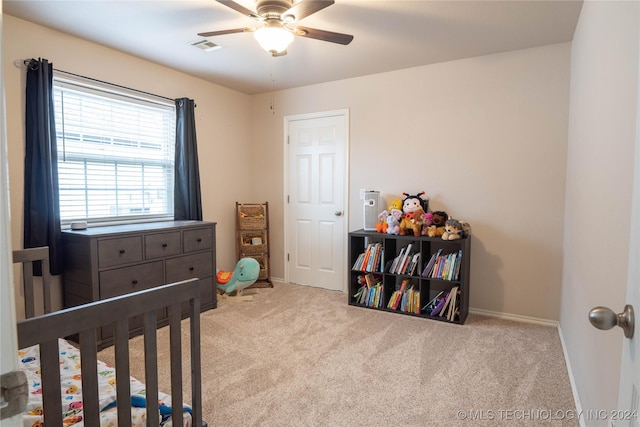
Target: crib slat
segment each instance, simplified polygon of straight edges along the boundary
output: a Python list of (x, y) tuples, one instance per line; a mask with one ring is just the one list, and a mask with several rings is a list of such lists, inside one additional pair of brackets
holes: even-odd
[(58, 338), (40, 343), (41, 374), (42, 380), (43, 408), (45, 415), (45, 421), (47, 426), (62, 426), (62, 414), (61, 397), (60, 376), (59, 357)]
[(170, 325), (170, 353), (171, 375), (171, 390), (172, 412), (172, 425), (183, 426), (183, 415), (181, 402), (183, 402), (182, 385), (182, 378), (181, 333), (181, 303), (174, 303), (169, 307)]
[(190, 302), (190, 338), (191, 360), (191, 376), (192, 398), (192, 418), (193, 425), (198, 427), (202, 425), (202, 408), (201, 369), (200, 314), (200, 299), (192, 299)]
[(157, 354), (157, 337), (156, 333), (157, 325), (157, 313), (156, 310), (145, 313), (144, 324), (144, 338), (145, 378), (147, 402), (147, 427), (160, 426), (158, 404), (158, 377)]
[(128, 319), (124, 318), (115, 322), (115, 346), (116, 380), (116, 393), (117, 409), (118, 427), (131, 427), (130, 367), (129, 364), (129, 336)]
[(33, 273), (33, 263), (30, 261), (23, 263), (24, 296), (25, 300), (25, 317), (30, 318), (35, 316), (35, 298), (34, 294)]
[(99, 404), (97, 362), (97, 342), (95, 329), (81, 331), (79, 335), (80, 345), (81, 367), (84, 425), (99, 425)]
[(49, 260), (48, 256), (41, 260), (41, 266), (43, 285), (43, 297), (44, 313), (52, 313), (51, 288), (51, 276), (50, 271)]

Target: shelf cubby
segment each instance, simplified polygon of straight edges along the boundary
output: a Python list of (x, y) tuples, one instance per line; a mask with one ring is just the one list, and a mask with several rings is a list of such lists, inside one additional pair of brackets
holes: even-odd
[[(470, 236), (456, 240), (444, 240), (439, 237), (390, 235), (371, 231), (358, 230), (349, 233), (349, 260), (351, 268), (349, 280), (349, 304), (366, 308), (393, 312), (454, 323), (463, 324), (467, 318), (469, 306), (470, 240)], [(374, 274), (382, 279), (381, 303), (377, 306), (361, 304), (356, 297), (363, 286), (362, 279), (367, 274)], [(411, 288), (414, 294), (419, 291), (419, 311), (402, 311), (399, 304), (395, 309), (388, 306), (395, 292), (402, 290), (408, 293)], [(439, 295), (453, 294), (452, 289), (457, 289), (455, 302), (449, 317), (446, 312), (441, 316), (431, 314), (424, 308)], [(381, 262), (384, 267), (384, 272), (375, 272), (367, 271), (366, 267), (355, 262), (375, 244), (381, 251)], [(422, 275), (424, 270), (433, 256), (434, 263), (441, 262), (440, 271), (447, 271), (447, 274), (438, 274), (434, 277)], [(394, 264), (394, 260), (405, 253), (410, 244), (410, 255), (403, 265), (409, 268), (398, 267), (399, 261)], [(415, 269), (410, 267), (412, 261), (415, 261)], [(408, 281), (403, 290), (403, 281)], [(414, 307), (418, 297), (414, 297)], [(441, 257), (438, 262), (437, 255)]]

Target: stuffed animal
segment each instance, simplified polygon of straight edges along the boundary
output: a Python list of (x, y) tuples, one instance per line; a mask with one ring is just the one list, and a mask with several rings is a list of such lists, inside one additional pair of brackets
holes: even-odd
[(423, 219), (425, 212), (423, 208), (423, 201), (420, 197), (425, 193), (422, 192), (415, 195), (411, 195), (407, 193), (402, 194), (406, 196), (403, 202), (402, 212), (405, 214), (400, 222), (400, 227), (399, 234), (403, 235), (407, 234), (407, 230), (409, 230), (416, 236), (420, 236), (421, 234)]
[(429, 227), (433, 224), (433, 214), (430, 212), (426, 212), (423, 218), (423, 222), (421, 234), (423, 235), (427, 235), (427, 231)]
[(260, 265), (258, 261), (251, 257), (244, 257), (238, 261), (233, 271), (225, 271), (217, 270), (216, 275), (217, 288), (221, 291), (223, 296), (235, 292), (235, 298), (238, 300), (250, 300), (252, 296), (241, 296), (242, 290), (254, 284), (258, 279), (260, 271)]
[(433, 214), (432, 225), (427, 228), (427, 236), (432, 237), (438, 237), (442, 236), (445, 231), (445, 222), (449, 219), (448, 214), (444, 211), (434, 211)]
[(387, 233), (388, 222), (387, 218), (394, 209), (398, 210), (402, 210), (402, 202), (400, 199), (396, 199), (390, 203), (387, 209), (381, 212), (378, 216), (378, 221), (376, 224), (376, 231), (380, 233)]
[(411, 195), (407, 193), (402, 193), (405, 197), (402, 202), (402, 209), (405, 213), (414, 211), (420, 207), (424, 211), (428, 210), (426, 207), (427, 200), (423, 200), (421, 197), (426, 193), (423, 191), (415, 195)]
[(387, 210), (383, 210), (378, 216), (378, 221), (376, 224), (376, 231), (379, 233), (386, 233), (388, 224), (387, 223), (387, 218), (389, 217), (389, 213)]
[(449, 218), (445, 224), (445, 230), (442, 236), (442, 240), (455, 240), (463, 238), (463, 231), (461, 223), (457, 219)]
[(424, 212), (420, 206), (419, 208), (412, 212), (405, 213), (401, 219), (400, 224), (399, 235), (406, 235), (407, 232), (411, 233), (415, 236), (419, 236), (421, 235)]
[(386, 220), (388, 225), (386, 233), (391, 234), (398, 235), (400, 228), (400, 221), (402, 217), (403, 213), (400, 209), (392, 209), (391, 214), (387, 216)]
[(461, 220), (459, 221), (462, 227), (463, 233), (463, 237), (466, 237), (470, 235), (471, 233), (471, 227), (469, 223), (465, 221)]
[(388, 207), (388, 211), (391, 212), (392, 212), (393, 209), (402, 210), (402, 206), (403, 206), (402, 202), (400, 199), (396, 199), (390, 203)]

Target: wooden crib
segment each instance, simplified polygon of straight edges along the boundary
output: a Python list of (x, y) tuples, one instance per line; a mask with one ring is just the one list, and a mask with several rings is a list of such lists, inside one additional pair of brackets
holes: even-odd
[[(129, 319), (135, 316), (144, 316), (143, 334), (144, 346), (146, 396), (158, 396), (157, 330), (157, 310), (167, 308), (169, 317), (170, 370), (171, 386), (171, 421), (173, 426), (188, 425), (198, 426), (205, 425), (202, 420), (200, 328), (200, 292), (197, 279), (169, 284), (51, 313), (51, 298), (47, 247), (14, 251), (14, 263), (23, 263), (26, 313), (28, 318), (17, 323), (18, 345), (20, 349), (38, 345), (41, 363), (40, 367), (42, 388), (43, 411), (48, 426), (63, 426), (63, 414), (58, 339), (77, 335), (80, 355), (82, 394), (82, 421), (89, 426), (99, 426), (101, 413), (98, 385), (96, 328), (114, 325), (116, 391), (115, 396), (118, 427), (132, 426), (132, 405), (129, 360)], [(191, 360), (191, 423), (183, 418), (182, 350), (181, 337), (182, 303), (189, 303), (190, 334), (189, 347), (184, 353), (189, 353)], [(43, 300), (45, 314), (33, 317), (35, 312), (32, 265), (36, 261), (42, 262), (43, 278)], [(159, 426), (161, 422), (158, 399), (148, 398), (146, 402), (146, 426)]]

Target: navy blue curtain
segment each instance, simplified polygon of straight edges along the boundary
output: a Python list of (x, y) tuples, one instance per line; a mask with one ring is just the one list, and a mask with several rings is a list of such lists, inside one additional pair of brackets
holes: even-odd
[[(26, 93), (26, 136), (24, 174), (24, 247), (29, 248), (49, 245), (50, 269), (52, 275), (62, 274), (62, 259), (58, 177), (55, 119), (53, 107), (53, 66), (45, 59), (36, 60), (32, 59), (27, 64)], [(34, 274), (41, 274), (39, 265), (34, 265)]]
[(176, 134), (175, 157), (174, 186), (174, 220), (202, 220), (202, 209), (196, 134), (195, 119), (195, 104), (193, 100), (186, 98), (175, 99), (176, 107)]

